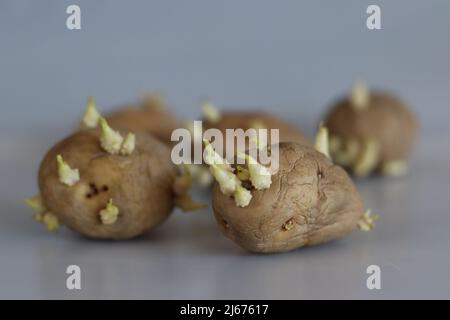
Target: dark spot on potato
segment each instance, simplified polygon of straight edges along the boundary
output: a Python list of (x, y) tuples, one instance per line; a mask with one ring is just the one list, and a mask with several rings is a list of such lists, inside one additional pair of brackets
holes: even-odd
[(221, 222), (222, 226), (226, 229), (229, 229), (230, 227), (229, 223), (224, 219), (222, 219)]
[(96, 183), (90, 183), (89, 185), (90, 189), (90, 193), (94, 195), (98, 194), (99, 192), (95, 184)]
[(89, 187), (90, 189), (88, 193), (86, 194), (86, 198), (91, 198), (99, 193), (99, 192), (95, 184), (96, 183), (89, 183)]
[(106, 185), (105, 184), (102, 188), (102, 191), (107, 192), (109, 189), (110, 188)]
[(252, 189), (252, 185), (251, 181), (247, 180), (246, 181), (242, 181), (242, 185), (245, 189), (250, 190)]

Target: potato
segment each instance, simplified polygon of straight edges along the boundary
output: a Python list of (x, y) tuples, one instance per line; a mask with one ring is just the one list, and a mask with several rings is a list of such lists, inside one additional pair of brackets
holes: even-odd
[[(102, 239), (126, 239), (140, 235), (158, 225), (169, 216), (174, 206), (174, 196), (173, 187), (177, 174), (176, 168), (170, 160), (170, 149), (151, 135), (143, 133), (136, 133), (134, 150), (125, 153), (123, 149), (130, 140), (126, 138), (121, 142), (122, 148), (115, 154), (114, 150), (107, 151), (102, 147), (100, 129), (89, 129), (75, 133), (55, 145), (45, 156), (40, 166), (38, 178), (42, 217), (53, 216), (71, 229), (88, 237)], [(47, 216), (46, 211), (52, 214)]]
[(358, 176), (366, 176), (378, 170), (387, 175), (400, 175), (405, 173), (407, 166), (406, 162), (415, 144), (417, 128), (417, 122), (415, 117), (404, 103), (396, 97), (388, 93), (377, 91), (370, 92), (361, 84), (356, 84), (351, 95), (341, 99), (334, 104), (326, 116), (324, 123), (330, 132), (330, 150), (333, 161), (349, 169)]
[(311, 147), (292, 142), (282, 142), (279, 146), (279, 171), (272, 176), (272, 182), (268, 188), (260, 190), (247, 186), (251, 193), (251, 201), (245, 206), (238, 206), (232, 197), (223, 193), (217, 181), (213, 188), (212, 200), (214, 213), (217, 221), (224, 234), (240, 246), (252, 252), (283, 252), (309, 245), (314, 245), (335, 239), (344, 236), (357, 227), (363, 217), (363, 206), (359, 195), (347, 173), (340, 167), (335, 165), (324, 155)]

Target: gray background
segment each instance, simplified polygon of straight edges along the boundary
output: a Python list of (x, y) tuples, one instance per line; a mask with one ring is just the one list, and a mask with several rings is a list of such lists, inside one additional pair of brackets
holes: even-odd
[[(450, 265), (449, 158), (450, 44), (450, 1), (269, 1), (257, 0), (197, 1), (2, 1), (0, 5), (0, 189), (0, 298), (375, 298), (450, 298), (448, 272)], [(31, 219), (31, 214), (21, 200), (36, 192), (36, 172), (42, 156), (51, 145), (73, 129), (82, 112), (87, 95), (93, 95), (103, 111), (125, 102), (131, 102), (147, 91), (160, 90), (181, 117), (194, 118), (199, 115), (198, 105), (201, 98), (208, 97), (221, 107), (257, 107), (277, 112), (311, 135), (328, 103), (348, 90), (355, 79), (364, 79), (369, 85), (395, 91), (412, 105), (421, 122), (421, 141), (413, 158), (411, 174), (401, 179), (373, 179), (357, 182), (366, 204), (382, 217), (373, 233), (355, 232), (347, 238), (320, 246), (277, 255), (254, 255), (246, 253), (221, 235), (209, 210), (190, 214), (174, 213), (168, 222), (144, 238), (126, 242), (97, 242), (85, 240), (64, 229), (56, 233), (48, 233)], [(70, 264), (79, 264), (82, 270), (82, 291), (65, 290), (65, 268)], [(379, 4), (382, 9), (382, 31), (368, 31), (365, 25), (367, 4)], [(377, 263), (382, 268), (382, 290), (372, 292), (366, 288), (366, 266)], [(82, 9), (82, 31), (66, 30), (66, 6), (77, 3)], [(207, 200), (208, 194), (198, 194)]]

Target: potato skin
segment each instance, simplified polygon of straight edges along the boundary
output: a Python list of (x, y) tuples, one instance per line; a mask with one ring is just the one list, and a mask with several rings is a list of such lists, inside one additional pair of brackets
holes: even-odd
[[(279, 171), (272, 178), (272, 183), (269, 189), (259, 191), (252, 190), (253, 198), (248, 206), (243, 208), (237, 207), (231, 197), (222, 194), (216, 182), (213, 189), (213, 209), (217, 220), (224, 234), (240, 246), (250, 251), (263, 253), (288, 251), (308, 245), (314, 245), (341, 237), (349, 233), (356, 227), (357, 223), (363, 212), (363, 206), (359, 195), (353, 183), (347, 174), (341, 167), (334, 165), (323, 155), (310, 147), (295, 143), (281, 143)], [(291, 228), (285, 228), (292, 220)]]
[[(177, 172), (170, 160), (170, 152), (169, 148), (150, 135), (136, 133), (136, 148), (130, 156), (112, 155), (108, 154), (100, 147), (98, 130), (84, 130), (73, 134), (60, 142), (48, 151), (40, 166), (38, 178), (39, 187), (44, 204), (65, 225), (77, 232), (88, 237), (102, 239), (123, 239), (135, 237), (155, 227), (168, 217), (174, 206), (173, 200), (172, 187)], [(61, 154), (65, 161), (73, 168), (78, 168), (80, 173), (80, 179), (74, 186), (67, 186), (58, 180), (56, 154)], [(108, 225), (102, 224), (99, 214), (111, 197), (113, 204), (119, 208), (119, 215), (117, 220), (114, 224)]]
[(171, 145), (171, 135), (174, 130), (182, 126), (176, 117), (166, 110), (164, 109), (154, 108), (142, 106), (133, 107), (132, 105), (128, 107), (125, 107), (109, 114), (106, 119), (111, 126), (114, 127), (126, 129), (133, 131), (144, 132), (151, 134), (167, 145)]
[(370, 95), (369, 105), (364, 110), (355, 110), (352, 106), (349, 98), (347, 97), (341, 99), (334, 104), (325, 118), (325, 125), (329, 130), (330, 136), (335, 136), (345, 139), (353, 138), (359, 141), (371, 138), (376, 140), (380, 145), (380, 163), (406, 159), (411, 152), (415, 143), (418, 125), (415, 117), (403, 102), (393, 95), (384, 92), (372, 91)]
[(253, 127), (255, 122), (259, 122), (267, 129), (278, 129), (280, 130), (279, 134), (280, 142), (296, 142), (304, 144), (310, 144), (310, 143), (300, 130), (278, 118), (263, 112), (251, 111), (223, 111), (221, 114), (221, 120), (217, 123), (212, 123), (206, 120), (203, 120), (204, 130), (211, 128), (218, 128), (224, 135), (226, 129), (235, 129), (240, 128), (245, 131)]

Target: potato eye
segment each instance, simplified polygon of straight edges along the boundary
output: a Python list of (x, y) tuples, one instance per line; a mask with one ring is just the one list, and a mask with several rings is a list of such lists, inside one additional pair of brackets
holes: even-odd
[(282, 230), (287, 231), (291, 230), (294, 226), (294, 223), (293, 218), (291, 218), (282, 225)]

